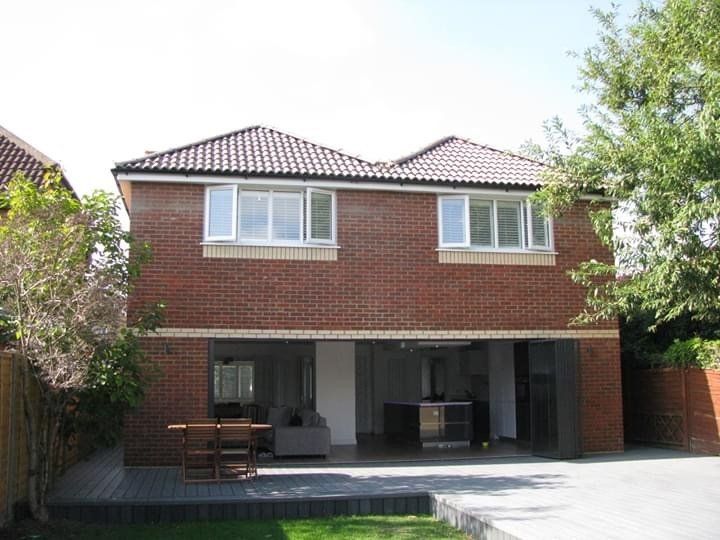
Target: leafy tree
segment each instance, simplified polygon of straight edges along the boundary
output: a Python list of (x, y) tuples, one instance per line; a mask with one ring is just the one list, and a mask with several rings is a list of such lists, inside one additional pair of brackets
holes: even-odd
[[(600, 26), (598, 44), (583, 52), (580, 72), (581, 88), (593, 101), (581, 110), (584, 124), (583, 135), (571, 134), (557, 118), (547, 124), (547, 148), (526, 147), (553, 166), (547, 175), (547, 186), (535, 196), (549, 214), (559, 214), (586, 193), (605, 193), (613, 202), (593, 205), (591, 217), (600, 239), (615, 251), (616, 265), (591, 260), (582, 263), (571, 275), (575, 281), (589, 288), (585, 310), (576, 320), (583, 323), (646, 311), (652, 315), (651, 326), (687, 315), (699, 321), (716, 322), (720, 315), (720, 4), (715, 0), (667, 0), (661, 7), (643, 2), (629, 23), (621, 26), (616, 8), (608, 12), (594, 11)], [(618, 269), (622, 278), (614, 279)]]
[[(47, 173), (43, 186), (34, 185), (19, 172), (0, 192), (0, 277), (0, 312), (4, 313), (4, 330), (10, 334), (10, 343), (22, 360), (23, 405), (29, 456), (28, 498), (33, 515), (40, 520), (47, 520), (46, 497), (53, 475), (57, 442), (68, 407), (81, 395), (94, 387), (113, 386), (117, 400), (129, 405), (137, 404), (143, 379), (138, 348), (132, 346), (134, 338), (125, 325), (125, 299), (142, 262), (148, 257), (148, 246), (135, 246), (118, 221), (116, 200), (107, 193), (99, 192), (79, 200), (60, 184), (60, 174)], [(157, 319), (149, 317), (139, 322), (139, 332), (151, 330)], [(134, 258), (128, 258), (128, 246), (133, 246)]]

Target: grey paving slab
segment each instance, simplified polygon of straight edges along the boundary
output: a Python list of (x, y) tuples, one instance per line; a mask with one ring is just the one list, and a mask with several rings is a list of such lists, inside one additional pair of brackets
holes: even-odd
[[(501, 537), (606, 539), (611, 538), (720, 538), (720, 457), (698, 456), (675, 451), (637, 447), (622, 454), (589, 457), (572, 461), (558, 461), (531, 457), (415, 463), (381, 463), (346, 465), (318, 463), (314, 465), (260, 467), (258, 479), (218, 484), (184, 485), (178, 468), (122, 468), (122, 455), (118, 451), (101, 453), (72, 469), (61, 479), (50, 499), (53, 505), (111, 504), (141, 502), (156, 506), (182, 503), (194, 511), (216, 511), (215, 503), (263, 503), (267, 501), (288, 501), (294, 503), (291, 512), (300, 515), (304, 512), (326, 512), (333, 508), (376, 509), (381, 512), (405, 508), (413, 512), (409, 498), (395, 504), (388, 497), (417, 494), (420, 502), (428, 500), (420, 495), (430, 494), (436, 507), (448, 521), (467, 522), (477, 534)], [(261, 504), (241, 511), (254, 512), (288, 511)], [(326, 503), (332, 498), (356, 500), (351, 505)]]

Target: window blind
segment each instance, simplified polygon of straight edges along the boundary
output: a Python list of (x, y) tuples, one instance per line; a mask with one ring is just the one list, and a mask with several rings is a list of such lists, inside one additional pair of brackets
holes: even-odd
[(238, 373), (237, 366), (233, 365), (223, 365), (221, 368), (221, 399), (234, 399), (238, 397)]
[(520, 202), (501, 201), (497, 201), (496, 206), (497, 209), (498, 247), (503, 248), (521, 248), (521, 225)]
[(301, 210), (302, 198), (300, 193), (280, 192), (274, 192), (272, 196), (272, 236), (274, 240), (298, 242), (301, 240)]
[(333, 237), (332, 224), (332, 194), (321, 192), (311, 190), (309, 193), (310, 209), (310, 218), (309, 222), (310, 230), (308, 235), (310, 240), (331, 241)]
[(531, 206), (530, 211), (532, 227), (532, 247), (540, 247), (545, 248), (549, 247), (548, 221), (540, 212), (537, 208)]
[(240, 238), (248, 240), (268, 240), (269, 209), (268, 200), (268, 192), (258, 191), (242, 191), (240, 197), (239, 224), (240, 222)]
[(470, 199), (470, 225), (471, 245), (493, 247), (493, 219), (492, 202), (484, 200)]
[(442, 243), (447, 245), (458, 244), (466, 244), (465, 211), (465, 198), (443, 198), (441, 202), (442, 232)]
[(234, 237), (234, 218), (233, 214), (234, 206), (234, 196), (235, 190), (231, 187), (225, 187), (223, 188), (211, 188), (208, 193), (208, 237), (221, 238), (230, 238)]
[(254, 396), (253, 393), (253, 366), (249, 365), (238, 365), (239, 376), (238, 398), (246, 400), (252, 400)]

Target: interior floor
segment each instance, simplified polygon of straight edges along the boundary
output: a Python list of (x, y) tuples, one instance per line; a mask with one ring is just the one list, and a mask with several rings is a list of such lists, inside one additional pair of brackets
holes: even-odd
[(324, 463), (341, 464), (381, 463), (411, 461), (463, 460), (520, 456), (526, 456), (531, 454), (529, 444), (513, 440), (500, 439), (490, 442), (487, 448), (483, 447), (481, 443), (462, 448), (423, 448), (403, 442), (390, 441), (383, 436), (363, 435), (359, 433), (357, 445), (332, 445), (330, 454), (326, 458), (312, 457), (288, 457), (275, 459), (269, 455), (264, 457), (261, 451), (258, 460), (261, 466), (282, 466), (302, 464), (315, 465)]

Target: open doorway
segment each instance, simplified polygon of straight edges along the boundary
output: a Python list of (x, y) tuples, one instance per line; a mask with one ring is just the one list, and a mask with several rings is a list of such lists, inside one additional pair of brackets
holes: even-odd
[(530, 392), (527, 342), (499, 341), (385, 341), (358, 343), (356, 347), (356, 421), (359, 445), (376, 445), (391, 453), (403, 448), (408, 451), (422, 449), (425, 454), (446, 451), (447, 456), (484, 455), (516, 455), (529, 453), (530, 425)]

